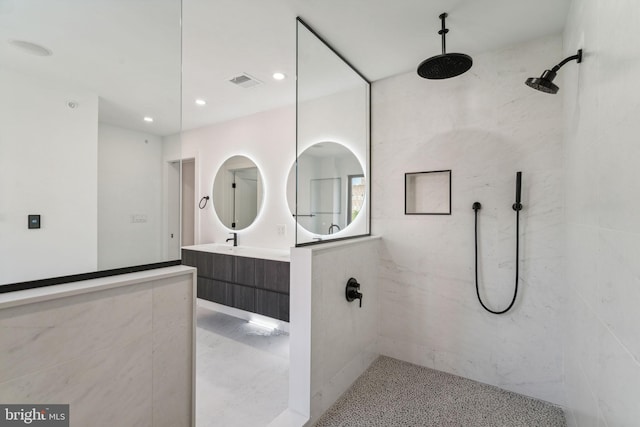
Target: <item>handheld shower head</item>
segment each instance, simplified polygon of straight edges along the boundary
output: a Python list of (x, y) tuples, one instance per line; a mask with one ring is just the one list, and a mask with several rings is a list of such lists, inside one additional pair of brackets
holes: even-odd
[(522, 174), (521, 170), (516, 173), (516, 189), (515, 202), (512, 207), (513, 209), (517, 211), (522, 210), (523, 207), (521, 203), (521, 190)]
[(559, 87), (553, 83), (553, 82), (559, 69), (568, 62), (575, 59), (579, 64), (582, 60), (582, 48), (577, 53), (577, 54), (566, 58), (550, 70), (545, 70), (539, 78), (532, 77), (527, 79), (525, 82), (526, 85), (542, 92), (551, 94), (555, 94), (559, 91)]

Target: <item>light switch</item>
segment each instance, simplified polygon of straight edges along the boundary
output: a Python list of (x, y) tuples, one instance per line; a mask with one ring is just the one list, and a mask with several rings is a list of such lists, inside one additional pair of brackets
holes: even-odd
[(28, 229), (40, 229), (41, 220), (41, 216), (39, 215), (28, 215)]

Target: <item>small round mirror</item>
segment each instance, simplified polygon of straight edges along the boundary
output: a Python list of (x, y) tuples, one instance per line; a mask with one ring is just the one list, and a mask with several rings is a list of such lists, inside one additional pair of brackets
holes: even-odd
[(312, 233), (319, 235), (329, 235), (334, 234), (344, 229), (354, 221), (363, 206), (366, 191), (363, 168), (354, 153), (344, 146), (334, 142), (321, 142), (313, 145), (302, 152), (298, 158), (298, 178), (297, 213), (296, 209), (296, 180), (295, 163), (290, 172), (287, 185), (287, 197), (289, 208), (300, 226)]
[(217, 172), (213, 187), (213, 204), (217, 215), (222, 224), (231, 230), (243, 230), (253, 223), (261, 208), (263, 196), (263, 188), (261, 175), (255, 163), (245, 156), (235, 156), (226, 160)]

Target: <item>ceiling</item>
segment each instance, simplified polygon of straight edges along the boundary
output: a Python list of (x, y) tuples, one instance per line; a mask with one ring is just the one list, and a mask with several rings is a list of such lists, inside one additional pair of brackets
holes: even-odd
[[(448, 12), (447, 50), (473, 55), (562, 31), (571, 0), (536, 0), (535, 6), (528, 0), (182, 0), (182, 53), (176, 41), (179, 30), (179, 0), (0, 0), (0, 66), (39, 76), (72, 82), (100, 95), (100, 120), (161, 135), (178, 132), (179, 55), (182, 54), (182, 129), (189, 129), (295, 103), (296, 16), (300, 16), (371, 81), (414, 70), (421, 61), (441, 52), (439, 13)], [(51, 57), (31, 57), (9, 46), (5, 41), (11, 38), (38, 42), (55, 52)], [(242, 88), (229, 83), (229, 78), (246, 73), (264, 83), (251, 88)], [(289, 78), (278, 82), (271, 78), (274, 71), (284, 72)], [(143, 115), (152, 115), (155, 120), (151, 125), (140, 120)], [(195, 106), (196, 98), (207, 100), (207, 106)]]
[[(295, 38), (296, 34), (295, 17), (299, 16), (371, 81), (414, 70), (421, 61), (441, 52), (441, 40), (437, 32), (442, 24), (437, 16), (446, 11), (449, 15), (446, 24), (450, 31), (447, 37), (447, 50), (472, 55), (544, 36), (562, 32), (570, 0), (536, 0), (534, 8), (530, 0), (265, 0), (183, 0), (183, 73), (183, 128), (188, 129), (289, 104), (295, 103)], [(225, 81), (230, 77), (243, 71), (263, 81), (264, 85), (246, 89), (235, 87)], [(274, 71), (284, 72), (290, 78), (280, 82), (273, 81), (271, 76)], [(195, 97), (206, 97), (210, 104), (205, 108), (195, 108)]]

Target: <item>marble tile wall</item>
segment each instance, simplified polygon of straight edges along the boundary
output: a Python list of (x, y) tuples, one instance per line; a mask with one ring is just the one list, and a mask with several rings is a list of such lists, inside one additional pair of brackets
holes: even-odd
[[(297, 402), (299, 396), (290, 400), (290, 408), (309, 417), (308, 425), (313, 425), (319, 416), (335, 402), (368, 367), (378, 355), (377, 347), (379, 307), (378, 288), (378, 267), (380, 238), (362, 238), (312, 247), (292, 248), (291, 293), (292, 298), (291, 317), (291, 342), (290, 393), (298, 394), (305, 393), (306, 409), (302, 402), (292, 406), (291, 402)], [(345, 285), (352, 276), (361, 284), (363, 296), (362, 309), (358, 305), (358, 301), (347, 302), (345, 298)], [(300, 324), (304, 322), (303, 316), (310, 311), (307, 330), (298, 332)], [(297, 365), (304, 357), (308, 367)], [(309, 349), (306, 353), (299, 348), (306, 345)], [(302, 287), (310, 288), (308, 294)]]
[[(566, 293), (563, 278), (563, 196), (562, 99), (531, 90), (523, 84), (527, 77), (538, 75), (562, 57), (562, 37), (553, 36), (474, 56), (474, 67), (466, 74), (446, 81), (421, 80), (414, 71), (373, 83), (372, 93), (372, 233), (383, 237), (379, 270), (380, 282), (379, 353), (455, 374), (555, 403), (563, 404), (562, 333), (559, 326)], [(413, 172), (452, 169), (452, 216), (404, 216), (404, 173)], [(474, 229), (473, 202), (480, 201), (480, 282), (486, 304), (500, 310), (511, 302), (514, 283), (515, 214), (511, 208), (515, 192), (515, 172), (523, 171), (519, 295), (513, 311), (499, 317), (484, 311), (476, 299), (474, 280)]]
[(639, 425), (640, 408), (637, 404), (640, 388), (640, 260), (640, 174), (638, 167), (640, 122), (640, 84), (637, 78), (640, 72), (640, 45), (637, 41), (637, 24), (640, 20), (640, 4), (632, 0), (609, 2), (594, 0), (573, 0), (564, 35), (564, 55), (573, 54), (579, 48), (584, 48), (584, 60), (580, 65), (563, 68), (563, 77), (566, 167), (566, 255), (567, 261), (566, 284), (569, 290), (566, 314), (562, 324), (566, 325), (565, 366), (568, 425), (582, 427)]
[(190, 426), (192, 417), (194, 299), (193, 290), (194, 270), (186, 268), (181, 275), (158, 279), (150, 278), (130, 285), (0, 309), (0, 401), (7, 403), (69, 403), (71, 426)]

